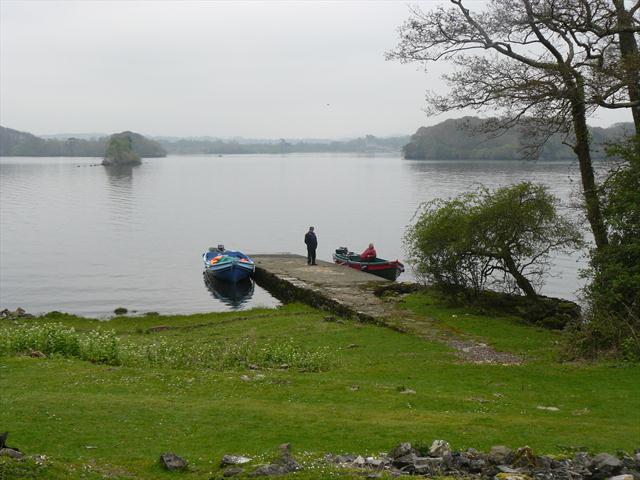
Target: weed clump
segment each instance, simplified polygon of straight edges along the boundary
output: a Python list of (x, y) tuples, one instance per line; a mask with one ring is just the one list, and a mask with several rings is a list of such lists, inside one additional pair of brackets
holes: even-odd
[(93, 331), (86, 333), (79, 333), (72, 327), (67, 327), (59, 323), (46, 323), (40, 324), (22, 325), (5, 330), (0, 338), (0, 355), (6, 355), (34, 351), (40, 351), (47, 355), (59, 355), (64, 357), (77, 358), (88, 361), (112, 365), (119, 365), (121, 361), (118, 339), (113, 331), (102, 332), (98, 331)]
[(148, 344), (142, 348), (135, 346), (130, 351), (127, 346), (126, 355), (133, 362), (142, 361), (151, 365), (166, 366), (173, 368), (205, 368), (219, 370), (225, 370), (248, 367), (250, 365), (256, 365), (265, 368), (278, 367), (284, 364), (303, 371), (317, 372), (326, 370), (330, 367), (331, 359), (329, 350), (325, 348), (313, 349), (305, 349), (295, 344), (292, 339), (260, 344), (252, 340), (247, 339), (234, 343), (186, 344), (173, 343), (165, 339)]
[(257, 365), (264, 368), (279, 367), (284, 364), (302, 371), (317, 372), (327, 370), (331, 364), (330, 351), (326, 348), (306, 349), (298, 345), (291, 339), (275, 341), (260, 344), (253, 340), (247, 339), (236, 342), (198, 343), (186, 344), (163, 339), (152, 343), (142, 344), (124, 341), (116, 336), (115, 332), (94, 330), (84, 333), (58, 323), (19, 325), (6, 329), (0, 339), (0, 356), (38, 351), (48, 356), (59, 356), (79, 359), (101, 364), (135, 366), (140, 364), (172, 368), (199, 368), (219, 370), (228, 370)]

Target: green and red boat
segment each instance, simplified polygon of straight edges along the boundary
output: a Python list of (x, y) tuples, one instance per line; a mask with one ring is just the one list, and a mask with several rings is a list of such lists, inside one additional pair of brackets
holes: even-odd
[(404, 265), (398, 260), (391, 261), (376, 257), (375, 259), (367, 261), (362, 260), (359, 254), (349, 251), (346, 247), (337, 248), (332, 258), (336, 264), (347, 266), (354, 269), (379, 276), (388, 280), (395, 281), (401, 273), (405, 271)]

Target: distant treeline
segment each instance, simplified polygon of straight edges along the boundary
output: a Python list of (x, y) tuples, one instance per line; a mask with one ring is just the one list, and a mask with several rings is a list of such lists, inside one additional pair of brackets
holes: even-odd
[(200, 139), (158, 140), (168, 153), (183, 154), (271, 154), (337, 152), (354, 153), (399, 152), (404, 144), (409, 140), (409, 136), (381, 138), (369, 134), (364, 137), (349, 140), (319, 141), (309, 141), (303, 140), (291, 142), (284, 139), (274, 142), (250, 142), (228, 141), (217, 139)]
[[(88, 139), (74, 138), (74, 137), (62, 139), (56, 138), (41, 138), (26, 132), (22, 132), (0, 126), (0, 156), (55, 156), (78, 157), (99, 157), (104, 158), (110, 136)], [(149, 158), (166, 156), (166, 152), (158, 142), (149, 139), (139, 134), (131, 132), (125, 132), (131, 136), (133, 150), (141, 157)]]
[[(513, 128), (498, 137), (473, 133), (488, 121), (475, 117), (466, 117), (446, 121), (430, 127), (420, 127), (413, 136), (377, 137), (372, 135), (346, 140), (304, 140), (288, 141), (282, 138), (278, 141), (262, 140), (225, 140), (214, 138), (147, 138), (135, 133), (134, 151), (141, 157), (162, 157), (168, 154), (270, 154), (339, 152), (350, 153), (393, 153), (402, 151), (404, 158), (446, 160), (464, 159), (479, 160), (502, 160), (521, 159), (527, 138), (518, 128)], [(104, 157), (109, 136), (90, 138), (60, 137), (44, 138), (0, 126), (0, 156), (39, 156)], [(621, 123), (608, 128), (591, 127), (591, 132), (596, 149), (593, 153), (594, 158), (604, 158), (604, 148), (597, 147), (617, 139), (631, 131), (631, 124)], [(562, 160), (575, 158), (573, 151), (563, 143), (563, 137), (556, 135), (549, 140), (540, 151), (540, 158), (546, 160)]]
[[(445, 160), (461, 159), (482, 160), (502, 160), (521, 159), (528, 138), (519, 128), (515, 127), (496, 137), (485, 133), (473, 133), (482, 127), (484, 122), (489, 121), (474, 117), (465, 117), (458, 119), (451, 119), (430, 127), (422, 127), (411, 137), (411, 141), (403, 147), (403, 156), (408, 159), (422, 159)], [(604, 145), (626, 135), (633, 131), (633, 125), (629, 123), (620, 123), (608, 128), (591, 127), (590, 130), (595, 148), (592, 154), (594, 158), (605, 158)], [(575, 154), (569, 146), (563, 143), (564, 137), (560, 135), (553, 135), (539, 151), (539, 158), (545, 160), (554, 160), (575, 159)]]
[[(279, 141), (247, 141), (225, 140), (208, 138), (170, 139), (160, 138), (152, 140), (135, 133), (134, 150), (142, 157), (164, 157), (167, 153), (174, 154), (268, 154), (338, 152), (354, 153), (399, 152), (409, 140), (409, 136), (381, 138), (370, 135), (354, 139), (335, 141), (308, 141), (304, 140), (289, 142), (283, 139)], [(42, 138), (28, 133), (0, 127), (0, 156), (57, 156), (86, 157), (104, 157), (109, 137), (89, 138)]]

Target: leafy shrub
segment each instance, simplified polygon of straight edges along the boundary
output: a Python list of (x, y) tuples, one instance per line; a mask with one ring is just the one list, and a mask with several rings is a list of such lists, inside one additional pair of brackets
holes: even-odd
[(603, 216), (608, 228), (609, 244), (602, 248), (592, 250), (589, 269), (584, 274), (591, 279), (584, 290), (588, 308), (583, 322), (576, 324), (567, 347), (567, 355), (582, 357), (612, 356), (630, 361), (640, 358), (640, 136), (637, 136), (609, 150), (610, 155), (615, 156), (622, 161), (609, 172), (600, 190)]
[(637, 329), (640, 324), (640, 319), (631, 313), (612, 312), (590, 309), (581, 321), (573, 324), (565, 341), (563, 356), (568, 359), (584, 358), (593, 359), (601, 357), (621, 360), (629, 362), (640, 362), (640, 340), (637, 333)]
[(635, 363), (640, 363), (640, 349), (637, 340), (634, 341), (634, 337), (628, 337), (621, 341), (621, 356), (623, 360), (628, 362)]
[(548, 270), (550, 254), (555, 251), (564, 251), (577, 248), (582, 245), (581, 233), (577, 227), (557, 212), (558, 200), (542, 185), (525, 182), (491, 191), (485, 188), (447, 200), (434, 200), (423, 205), (416, 224), (408, 229), (405, 238), (405, 248), (416, 273), (427, 283), (433, 283), (478, 293), (490, 286), (506, 292), (520, 291), (532, 299), (537, 297), (534, 285), (541, 286), (544, 275)]

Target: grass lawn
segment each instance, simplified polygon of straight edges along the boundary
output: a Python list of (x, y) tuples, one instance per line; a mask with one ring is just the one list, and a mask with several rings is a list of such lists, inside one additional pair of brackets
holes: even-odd
[[(450, 309), (428, 294), (413, 294), (402, 299), (403, 308), (434, 319), (437, 327), (470, 336), (503, 350), (526, 355), (528, 363), (517, 366), (463, 364), (449, 347), (381, 327), (346, 320), (326, 321), (324, 312), (296, 304), (270, 310), (183, 316), (120, 317), (106, 323), (62, 314), (16, 322), (0, 321), (0, 338), (14, 336), (21, 325), (53, 323), (75, 328), (77, 335), (114, 330), (122, 351), (121, 360), (103, 364), (59, 355), (37, 358), (14, 352), (0, 356), (0, 431), (10, 431), (8, 442), (28, 454), (45, 454), (49, 459), (44, 467), (0, 459), (0, 480), (24, 475), (29, 478), (175, 478), (176, 474), (164, 473), (158, 465), (159, 454), (170, 451), (187, 458), (192, 468), (180, 477), (205, 480), (219, 474), (218, 462), (225, 453), (244, 454), (263, 461), (280, 443), (291, 442), (295, 456), (310, 465), (324, 453), (376, 453), (389, 450), (401, 441), (429, 443), (436, 438), (447, 439), (454, 449), (476, 448), (487, 451), (492, 445), (531, 446), (539, 453), (562, 453), (575, 446), (594, 451), (630, 451), (640, 446), (640, 366), (600, 364), (560, 364), (556, 359), (560, 334), (524, 325), (515, 318), (475, 315), (463, 309)], [(291, 477), (320, 478), (328, 474), (309, 468)], [(216, 354), (226, 359), (222, 361), (211, 360)], [(557, 411), (537, 407), (557, 407)]]

